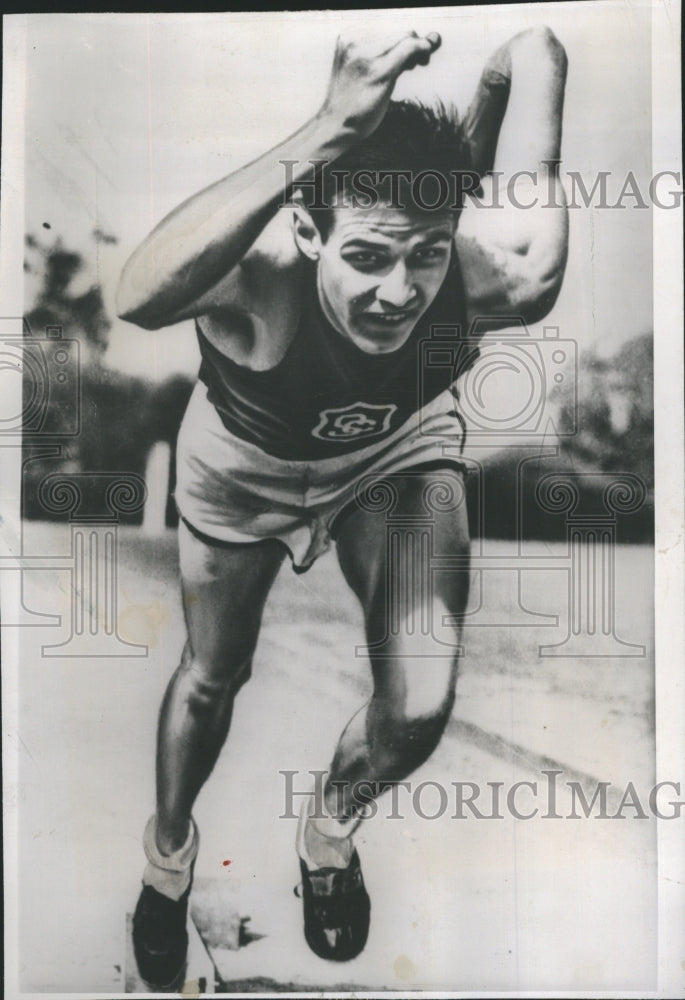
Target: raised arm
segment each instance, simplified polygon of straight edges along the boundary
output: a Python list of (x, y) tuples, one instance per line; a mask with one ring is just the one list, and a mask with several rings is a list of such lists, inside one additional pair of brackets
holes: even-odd
[(564, 49), (549, 28), (523, 31), (495, 52), (487, 64), (464, 123), (471, 146), (474, 167), (482, 176), (483, 196), (468, 198), (456, 239), (471, 318), (489, 317), (488, 325), (493, 328), (506, 324), (506, 316), (518, 315), (529, 323), (542, 319), (554, 305), (562, 282), (567, 257), (568, 221), (564, 191), (558, 176), (567, 60)]
[(117, 312), (123, 318), (149, 329), (170, 325), (189, 316), (201, 314), (212, 301), (212, 290), (221, 285), (223, 296), (234, 294), (239, 301), (244, 284), (240, 271), (246, 256), (283, 200), (285, 173), (282, 161), (291, 161), (290, 185), (300, 182), (313, 170), (309, 161), (336, 159), (354, 143), (371, 133), (382, 120), (399, 74), (427, 61), (440, 44), (440, 37), (434, 33), (422, 39), (413, 32), (402, 36), (391, 44), (378, 42), (364, 45), (338, 41), (328, 90), (320, 112), (287, 140), (258, 159), (185, 201), (160, 223), (131, 256), (122, 273), (117, 296)]

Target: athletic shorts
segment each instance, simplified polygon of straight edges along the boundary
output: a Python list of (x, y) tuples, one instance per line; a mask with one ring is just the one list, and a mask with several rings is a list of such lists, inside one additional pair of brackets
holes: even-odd
[(329, 548), (342, 515), (355, 507), (355, 492), (362, 476), (390, 474), (429, 463), (465, 469), (460, 459), (465, 444), (465, 426), (453, 394), (447, 390), (411, 418), (393, 434), (379, 442), (342, 456), (308, 461), (293, 461), (276, 458), (228, 432), (207, 396), (207, 388), (199, 381), (192, 395), (180, 430), (177, 448), (177, 480), (175, 498), (179, 514), (192, 534), (206, 543), (252, 543), (269, 538), (279, 539), (288, 549), (296, 572), (305, 570)]

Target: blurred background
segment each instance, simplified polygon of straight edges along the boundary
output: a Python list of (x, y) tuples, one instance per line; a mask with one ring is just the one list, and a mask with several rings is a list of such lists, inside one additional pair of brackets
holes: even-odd
[[(589, 191), (599, 171), (608, 171), (608, 203), (615, 204), (629, 170), (646, 198), (651, 165), (649, 8), (643, 5), (591, 5), (580, 19), (573, 4), (521, 6), (506, 18), (475, 18), (465, 9), (380, 12), (292, 15), (41, 15), (28, 18), (25, 139), (25, 302), (27, 333), (40, 338), (48, 326), (62, 326), (63, 336), (80, 340), (81, 433), (63, 442), (61, 459), (35, 457), (24, 469), (24, 515), (46, 517), (36, 498), (36, 485), (48, 471), (128, 471), (155, 477), (155, 511), (148, 510), (149, 524), (175, 524), (173, 444), (197, 372), (198, 356), (192, 322), (151, 333), (117, 319), (112, 302), (121, 267), (138, 242), (174, 205), (284, 138), (317, 110), (325, 90), (336, 35), (341, 31), (438, 30), (444, 43), (429, 67), (403, 76), (394, 96), (441, 97), (466, 108), (487, 55), (517, 30), (548, 23), (564, 44), (569, 58), (562, 172), (577, 171)], [(620, 541), (651, 541), (653, 521), (651, 211), (627, 196), (619, 209), (601, 208), (595, 200), (570, 211), (571, 238), (567, 274), (557, 305), (545, 321), (577, 345), (577, 371), (550, 390), (539, 440), (556, 452), (545, 460), (545, 471), (574, 472), (587, 492), (595, 489), (592, 471), (632, 471), (646, 486), (646, 501), (638, 512), (619, 518)], [(530, 454), (531, 439), (509, 433), (499, 449), (492, 444), (479, 455), (484, 506), (475, 514), (475, 478), (470, 479), (473, 533), (510, 539), (517, 532), (515, 507), (500, 502), (516, 485), (520, 460)], [(548, 516), (536, 506), (525, 532), (533, 538), (564, 537), (563, 518)], [(522, 507), (530, 509), (537, 472), (528, 464), (520, 482)], [(493, 401), (506, 395), (507, 386), (492, 379), (487, 388)], [(53, 393), (51, 421), (59, 423), (60, 394)], [(541, 326), (529, 330), (533, 339), (542, 337)]]

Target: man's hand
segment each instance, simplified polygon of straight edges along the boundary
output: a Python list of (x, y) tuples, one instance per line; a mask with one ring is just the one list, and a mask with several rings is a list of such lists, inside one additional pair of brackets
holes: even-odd
[[(131, 256), (122, 273), (117, 296), (117, 315), (146, 328), (159, 328), (218, 307), (218, 295), (223, 307), (235, 307), (258, 316), (262, 295), (245, 307), (244, 266), (248, 253), (265, 266), (272, 279), (278, 268), (269, 249), (266, 260), (255, 244), (285, 198), (284, 163), (291, 162), (290, 186), (310, 175), (313, 160), (333, 161), (378, 127), (386, 111), (398, 75), (428, 61), (442, 41), (434, 32), (421, 39), (414, 31), (392, 42), (338, 42), (327, 95), (319, 113), (283, 142), (255, 160), (185, 201), (160, 223)], [(288, 248), (292, 249), (292, 237), (288, 231)]]
[(413, 69), (416, 65), (427, 65), (432, 54), (441, 44), (440, 36), (433, 32), (422, 38), (412, 31), (393, 44), (364, 44), (338, 39), (328, 91), (320, 113), (332, 119), (338, 128), (351, 133), (358, 139), (366, 138), (379, 126), (387, 109), (397, 79), (402, 72)]

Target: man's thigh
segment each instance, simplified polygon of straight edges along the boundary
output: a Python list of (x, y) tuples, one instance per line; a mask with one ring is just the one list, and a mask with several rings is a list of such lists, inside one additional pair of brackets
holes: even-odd
[(345, 519), (337, 539), (339, 561), (346, 579), (362, 603), (376, 693), (399, 715), (415, 717), (438, 713), (449, 708), (454, 691), (460, 635), (458, 620), (467, 605), (469, 575), (469, 537), (463, 472), (452, 465), (428, 472), (410, 469), (381, 478), (357, 498), (356, 510)]
[[(446, 603), (454, 614), (462, 614), (468, 591), (468, 560), (470, 548), (464, 474), (457, 466), (446, 466), (428, 471), (410, 469), (380, 477), (360, 484), (353, 511), (346, 516), (337, 534), (338, 558), (345, 577), (366, 610), (390, 596), (388, 589), (401, 573), (405, 575), (405, 588), (425, 601), (436, 598)], [(440, 559), (449, 558), (449, 565), (440, 569)]]
[(196, 536), (182, 520), (179, 525), (179, 548), (184, 610), (192, 655), (208, 673), (219, 674), (239, 668), (252, 657), (267, 596), (286, 554), (286, 548), (277, 540), (267, 539), (253, 544), (213, 543)]

